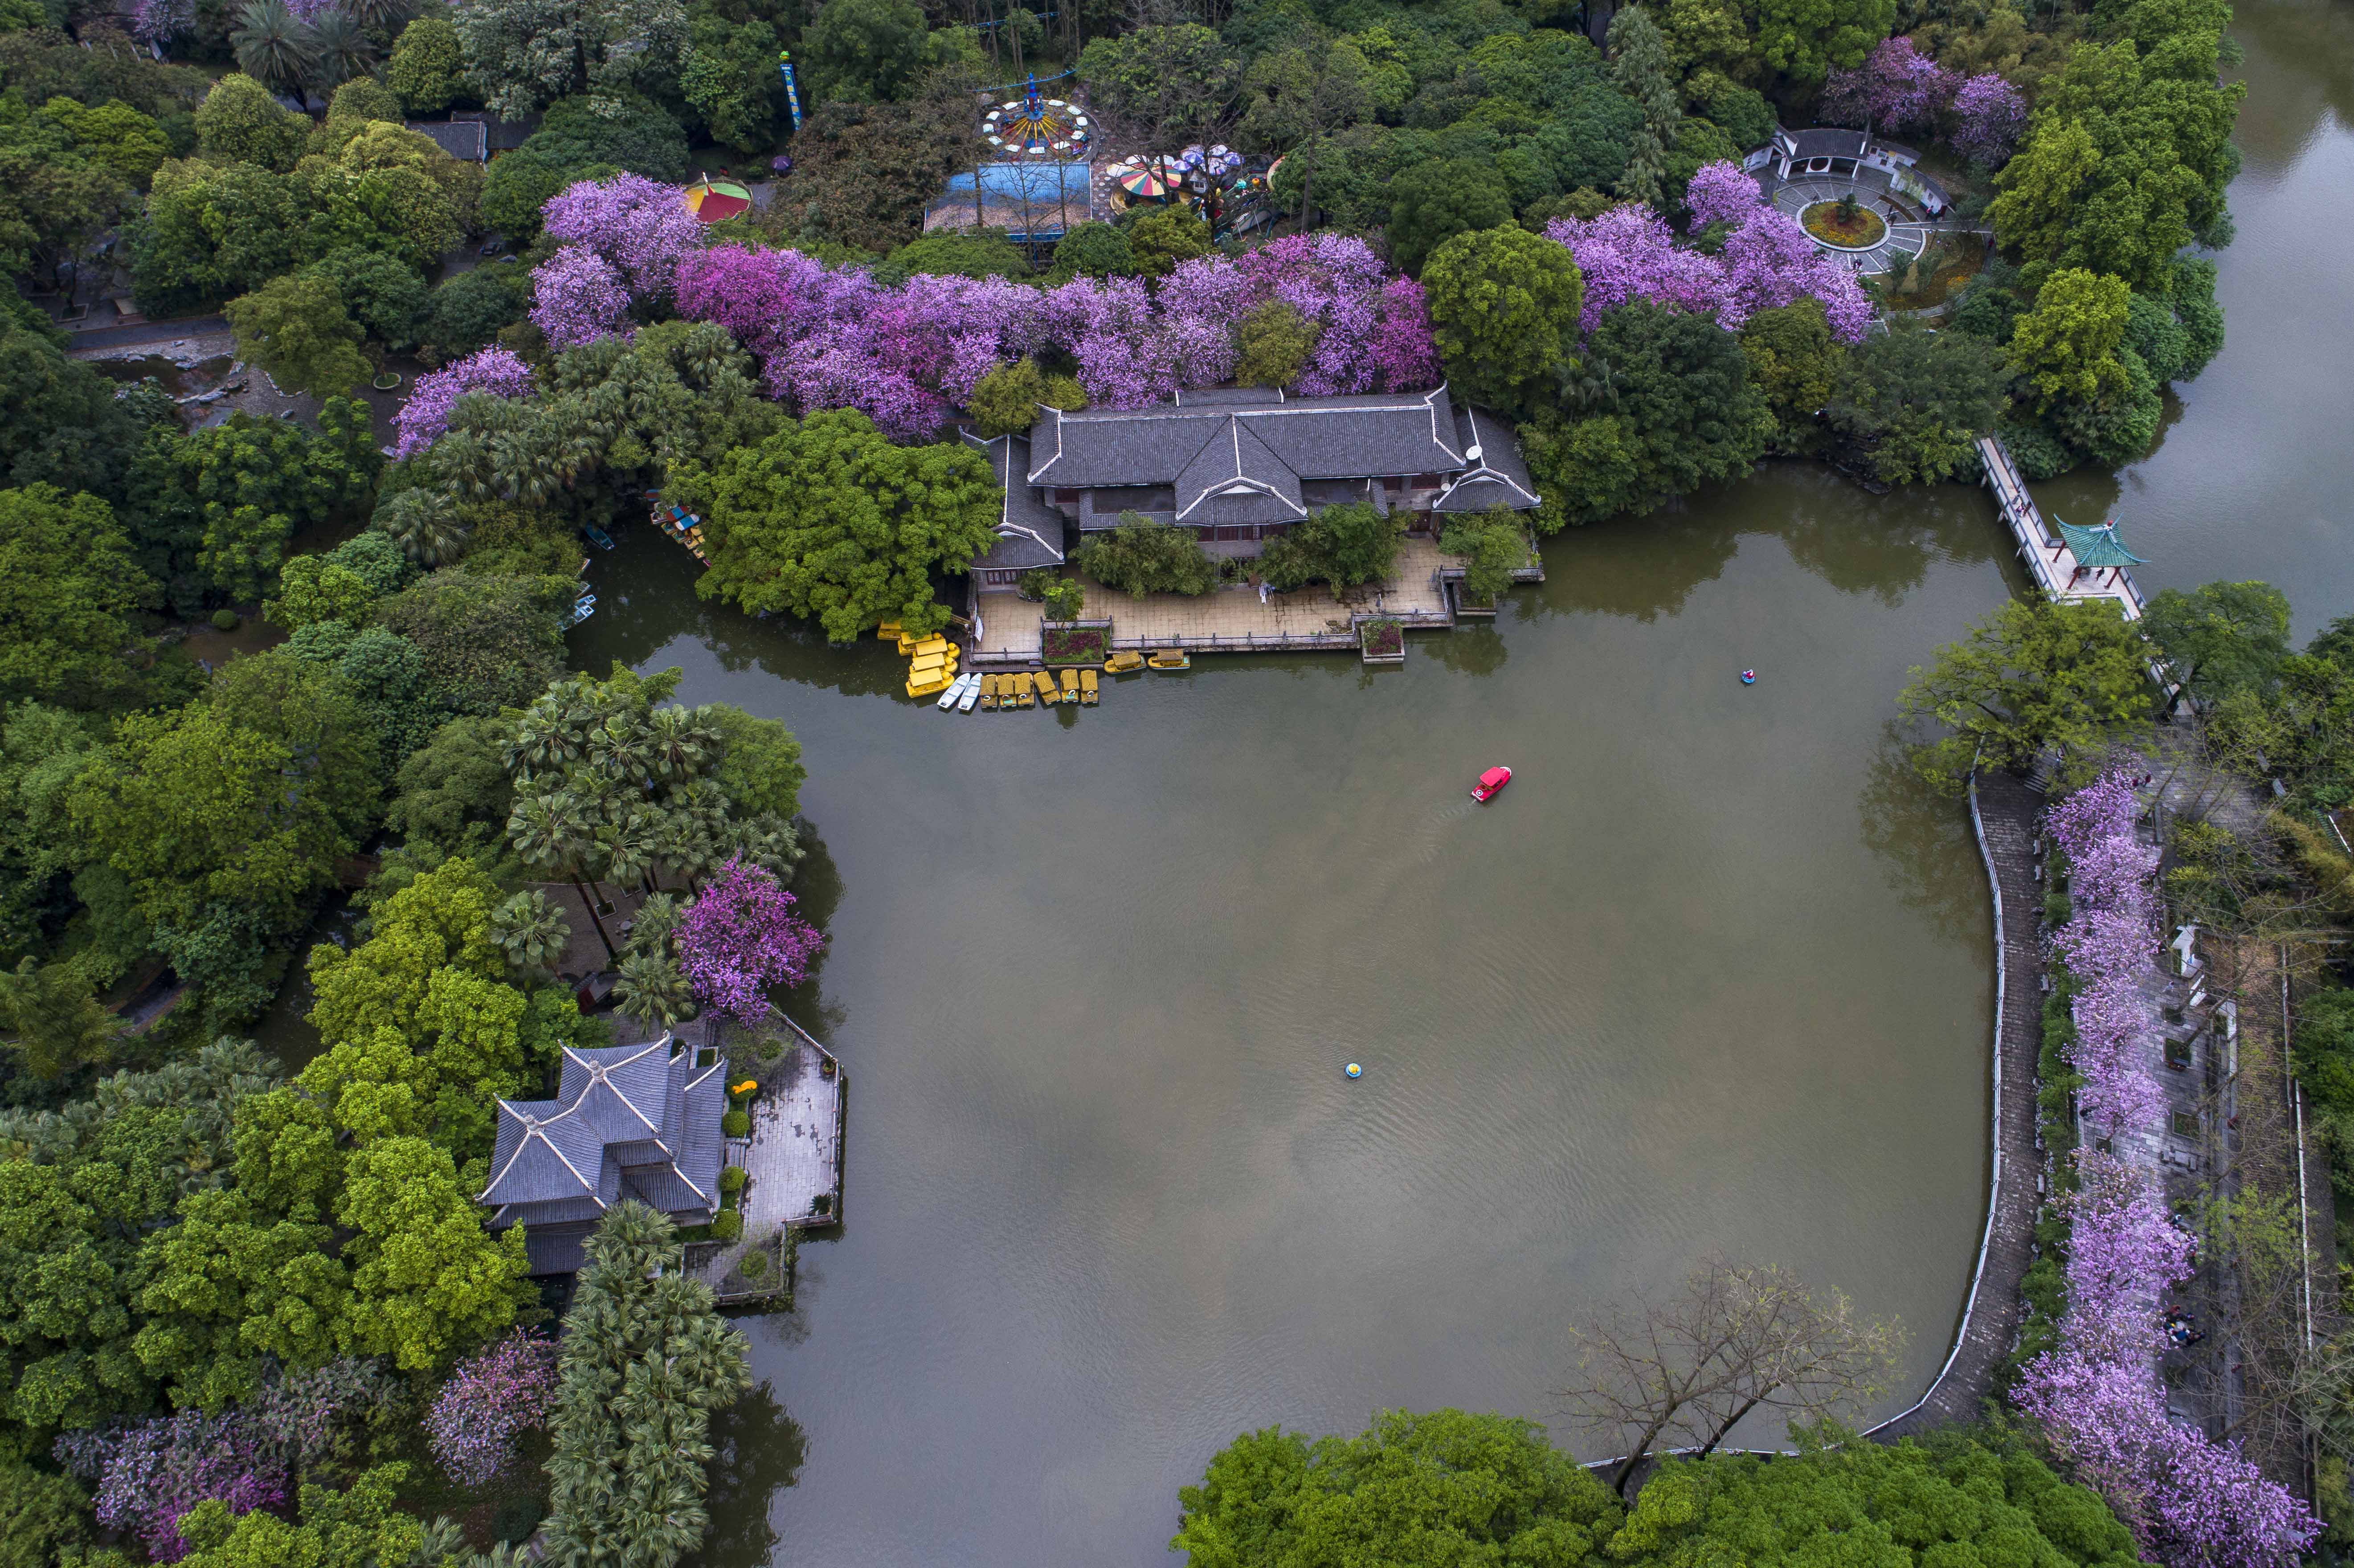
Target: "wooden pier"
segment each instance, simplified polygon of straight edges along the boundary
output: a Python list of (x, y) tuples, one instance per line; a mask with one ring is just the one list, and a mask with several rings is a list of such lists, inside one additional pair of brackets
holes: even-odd
[(2069, 544), (2045, 523), (2005, 444), (1996, 436), (1980, 437), (1977, 445), (1983, 462), (1987, 484), (1993, 493), (2022, 559), (2039, 588), (2050, 598), (2065, 602), (2105, 600), (2116, 604), (2126, 620), (2138, 620), (2144, 609), (2144, 596), (2126, 567), (2089, 567), (2082, 564)]

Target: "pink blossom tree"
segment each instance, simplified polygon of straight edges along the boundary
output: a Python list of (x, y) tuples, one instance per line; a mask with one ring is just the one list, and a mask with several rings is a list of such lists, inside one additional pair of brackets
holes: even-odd
[(630, 295), (615, 265), (588, 247), (567, 244), (535, 270), (533, 279), (535, 304), (530, 316), (555, 349), (576, 347), (620, 332), (629, 313)]
[(1869, 125), (1879, 131), (1895, 132), (1933, 131), (1961, 84), (1958, 75), (1917, 52), (1909, 35), (1882, 39), (1861, 68), (1831, 70), (1821, 101), (1822, 117), (1838, 123)]
[(2026, 123), (2027, 106), (2021, 94), (1999, 75), (1988, 71), (1967, 79), (1955, 94), (1952, 108), (1955, 128), (1949, 141), (1956, 151), (1983, 168), (1996, 168), (2009, 159)]
[(447, 1475), (465, 1487), (482, 1487), (497, 1478), (515, 1460), (517, 1441), (524, 1432), (545, 1425), (553, 1409), (556, 1383), (555, 1346), (551, 1341), (517, 1330), (457, 1365), (435, 1399), (424, 1425), (432, 1452)]
[(533, 387), (532, 372), (517, 355), (504, 348), (491, 347), (418, 377), (408, 398), (395, 418), (397, 458), (407, 459), (429, 447), (447, 429), (451, 409), (461, 397), (476, 394), (509, 398), (527, 396)]
[(772, 873), (737, 859), (729, 859), (717, 876), (708, 881), (682, 917), (675, 938), (681, 967), (699, 1004), (749, 1028), (765, 1017), (769, 988), (799, 983), (806, 978), (807, 964), (822, 945), (823, 938), (791, 912), (795, 900)]
[(1587, 221), (1565, 217), (1547, 225), (1546, 234), (1571, 249), (1585, 281), (1581, 331), (1588, 334), (1605, 313), (1636, 298), (1712, 317), (1731, 331), (1755, 313), (1811, 296), (1822, 301), (1834, 333), (1846, 342), (1860, 342), (1871, 321), (1871, 307), (1853, 274), (1809, 240), (1793, 219), (1766, 204), (1754, 180), (1731, 163), (1705, 164), (1688, 184), (1685, 199), (1695, 227), (1729, 226), (1723, 247), (1715, 256), (1677, 242), (1665, 219), (1642, 204), (1621, 204)]
[(625, 173), (602, 182), (578, 181), (543, 205), (543, 227), (559, 244), (585, 246), (618, 267), (633, 292), (642, 299), (668, 296), (680, 259), (705, 244), (705, 228), (684, 206), (684, 189)]

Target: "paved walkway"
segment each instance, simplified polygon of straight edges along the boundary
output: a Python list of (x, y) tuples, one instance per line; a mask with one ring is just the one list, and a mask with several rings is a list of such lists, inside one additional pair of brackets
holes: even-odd
[(1774, 192), (1772, 204), (1796, 219), (1806, 207), (1821, 202), (1837, 201), (1853, 193), (1861, 206), (1881, 217), (1888, 228), (1881, 242), (1867, 249), (1850, 250), (1817, 242), (1819, 249), (1850, 261), (1861, 274), (1868, 276), (1901, 270), (1921, 253), (1940, 225), (1922, 219), (1911, 207), (1884, 189), (1829, 175), (1797, 176)]
[[(1321, 585), (1268, 596), (1263, 605), (1256, 588), (1232, 585), (1198, 597), (1167, 594), (1138, 598), (1079, 578), (1086, 591), (1085, 620), (1109, 620), (1115, 648), (1180, 647), (1202, 652), (1285, 647), (1355, 647), (1352, 616), (1379, 613), (1446, 625), (1450, 616), (1437, 572), (1447, 557), (1426, 536), (1403, 541), (1394, 575), (1387, 582), (1339, 594)], [(1010, 594), (989, 594), (981, 601), (983, 630), (975, 655), (998, 662), (1039, 656), (1038, 607)]]
[(1915, 1407), (1870, 1431), (1870, 1436), (1890, 1441), (1942, 1425), (1978, 1420), (2015, 1338), (2020, 1308), (2020, 1287), (2032, 1256), (2041, 1155), (2036, 1142), (2036, 1066), (2041, 1041), (2041, 966), (2038, 924), (2041, 890), (2034, 876), (2033, 828), (2044, 799), (2014, 776), (1999, 773), (1978, 778), (1974, 819), (1990, 878), (2000, 939), (1999, 990), (1994, 1187), (1980, 1258), (1956, 1338), (1944, 1368)]
[(1988, 434), (1976, 442), (1984, 468), (1986, 483), (1994, 493), (2022, 561), (2041, 589), (2058, 601), (2103, 600), (2115, 603), (2126, 620), (2138, 620), (2144, 608), (2141, 593), (2129, 570), (2122, 568), (2084, 568), (2069, 546), (2046, 524), (2011, 455), (1999, 438)]

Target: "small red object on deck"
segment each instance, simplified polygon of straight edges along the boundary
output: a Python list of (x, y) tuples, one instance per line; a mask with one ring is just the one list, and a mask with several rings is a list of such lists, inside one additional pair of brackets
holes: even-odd
[(1489, 769), (1482, 774), (1470, 795), (1477, 801), (1486, 802), (1500, 791), (1511, 779), (1511, 769), (1508, 767), (1499, 766)]

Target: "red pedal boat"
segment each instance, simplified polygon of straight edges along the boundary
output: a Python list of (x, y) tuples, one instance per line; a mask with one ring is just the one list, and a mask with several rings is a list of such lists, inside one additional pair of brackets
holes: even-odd
[(1485, 802), (1501, 790), (1511, 780), (1512, 774), (1510, 767), (1499, 766), (1484, 771), (1471, 793), (1471, 798), (1476, 801)]

